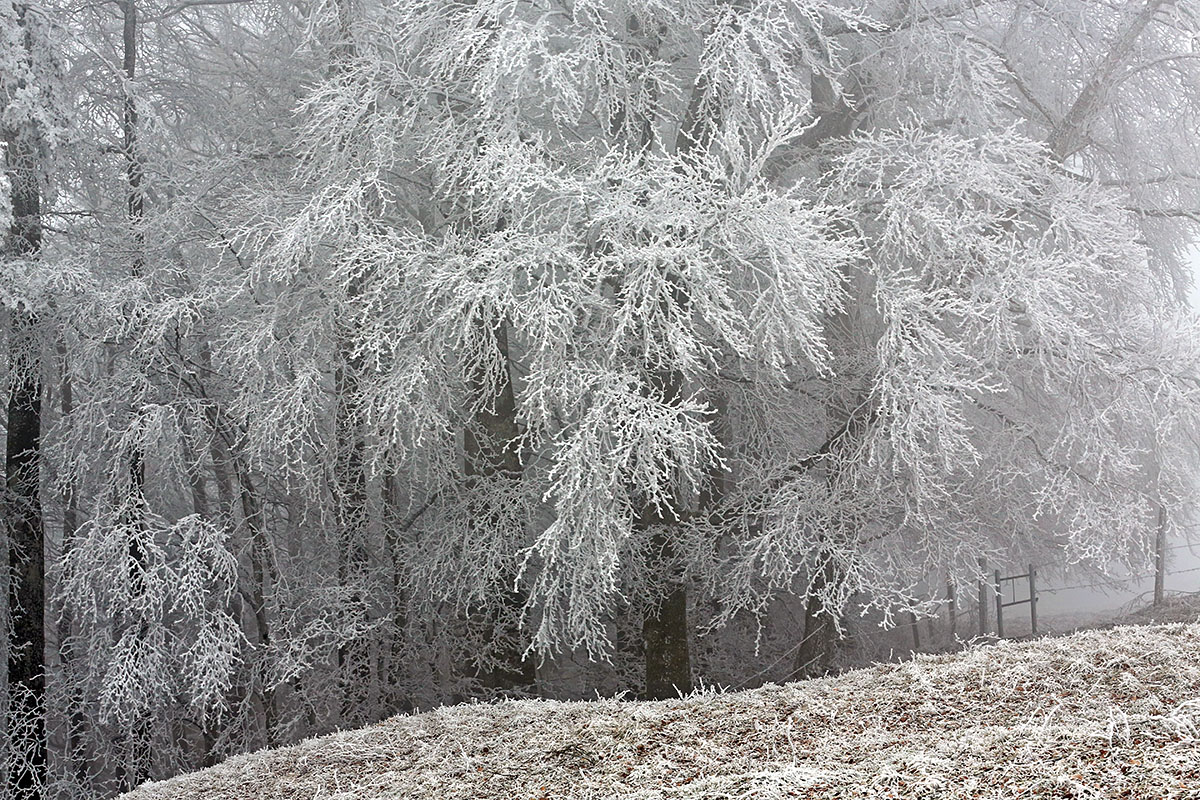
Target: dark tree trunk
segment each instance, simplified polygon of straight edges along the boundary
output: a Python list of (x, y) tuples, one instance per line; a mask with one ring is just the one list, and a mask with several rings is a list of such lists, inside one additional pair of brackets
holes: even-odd
[(144, 171), (137, 142), (138, 130), (138, 114), (131, 84), (136, 79), (138, 12), (136, 0), (120, 0), (123, 16), (123, 70), (127, 85), (123, 95), (123, 151), (126, 168), (127, 196), (127, 217), (132, 227), (136, 245), (132, 267), (133, 277), (141, 277), (144, 271), (144, 259), (141, 251), (144, 238), (140, 225), (144, 215), (144, 196), (143, 185)]
[[(257, 494), (248, 470), (238, 456), (234, 455), (235, 438), (223, 423), (219, 409), (210, 405), (207, 411), (208, 422), (214, 435), (209, 448), (216, 488), (216, 516), (221, 526), (230, 530), (239, 529), (245, 533), (249, 547), (238, 544), (237, 550), (250, 553), (250, 578), (248, 587), (239, 583), (238, 591), (242, 601), (238, 607), (239, 623), (245, 625), (247, 607), (252, 617), (257, 640), (253, 647), (259, 658), (244, 661), (248, 673), (243, 682), (235, 682), (229, 695), (229, 705), (235, 708), (246, 702), (247, 696), (257, 690), (263, 713), (263, 745), (272, 746), (276, 722), (274, 694), (264, 684), (263, 676), (268, 672), (265, 657), (271, 638), (269, 620), (265, 599), (275, 577), (265, 532), (261, 501)], [(217, 754), (212, 750), (215, 740), (210, 731), (205, 730), (205, 762), (216, 762)], [(210, 369), (211, 357), (206, 347), (201, 352), (202, 363)], [(235, 507), (240, 508), (242, 524), (238, 525)]]
[(389, 713), (410, 713), (414, 706), (406, 684), (406, 666), (411, 659), (408, 652), (406, 639), (409, 629), (407, 590), (404, 585), (405, 565), (404, 553), (405, 535), (432, 503), (432, 498), (416, 511), (406, 514), (401, 512), (397, 475), (388, 472), (383, 478), (381, 497), (386, 550), (391, 555), (390, 564), (393, 603), (389, 636), (385, 643), (384, 656), (386, 664), (380, 666), (385, 692), (385, 707)]
[[(359, 362), (352, 354), (353, 330), (339, 332), (339, 347), (341, 360), (335, 373), (335, 483), (338, 535), (338, 578), (341, 585), (350, 589), (351, 614), (363, 613), (362, 585), (368, 565), (367, 535), (368, 521), (368, 497), (364, 458), (364, 444), (359, 424)], [(371, 666), (367, 642), (358, 639), (342, 643), (337, 652), (342, 699), (341, 714), (343, 724), (354, 724), (368, 721), (366, 717)], [(351, 286), (351, 296), (358, 292)]]
[[(659, 556), (663, 571), (652, 588), (654, 600), (645, 611), (643, 625), (646, 668), (646, 698), (654, 700), (672, 698), (692, 691), (687, 589), (679, 561), (677, 538), (682, 502), (677, 494), (672, 498), (674, 509), (660, 508), (644, 499), (634, 526), (646, 530), (653, 529), (652, 548)], [(662, 400), (672, 404), (679, 402), (683, 394), (683, 377), (673, 369), (652, 373), (649, 390), (660, 393)], [(688, 308), (689, 302), (684, 291), (676, 287), (672, 301), (680, 308)]]
[[(90, 763), (84, 748), (84, 733), (87, 727), (87, 719), (81, 704), (76, 704), (68, 716), (67, 749), (66, 758), (73, 766), (75, 778), (80, 785), (87, 785), (90, 772)], [(57, 636), (59, 651), (59, 660), (57, 668), (64, 674), (70, 674), (76, 659), (85, 657), (74, 645), (72, 638), (75, 628), (72, 611), (67, 606), (59, 609)], [(79, 511), (74, 480), (67, 482), (63, 498), (63, 529), (62, 536), (64, 551), (78, 529)], [(65, 342), (59, 342), (58, 349), (61, 364), (60, 409), (63, 418), (69, 417), (73, 410), (73, 385), (68, 351)]]
[[(690, 693), (692, 689), (689, 637), (690, 631), (687, 610), (688, 599), (686, 585), (674, 575), (665, 575), (657, 593), (660, 599), (656, 606), (647, 609), (643, 619), (643, 638), (645, 650), (645, 698), (649, 700), (669, 699)], [(668, 565), (675, 561), (674, 545), (669, 535), (661, 529), (653, 538), (653, 547), (662, 554), (663, 562)], [(670, 522), (648, 511), (639, 521), (638, 525), (661, 525), (670, 528)]]
[[(8, 599), (12, 625), (12, 637), (8, 652), (8, 674), (11, 712), (33, 723), (27, 734), (31, 741), (18, 742), (26, 752), (9, 778), (17, 797), (39, 796), (45, 777), (46, 753), (44, 707), (45, 685), (45, 657), (44, 530), (39, 496), (40, 390), (36, 361), (30, 358), (29, 373), (15, 377), (8, 403), (8, 428), (5, 466), (10, 578)], [(15, 316), (13, 342), (34, 346), (32, 316), (18, 312)]]
[[(468, 477), (518, 481), (522, 472), (515, 395), (510, 372), (510, 355), (506, 323), (493, 324), (483, 319), (478, 323), (481, 335), (490, 339), (497, 357), (503, 362), (500, 381), (492, 397), (482, 397), (484, 387), (482, 377), (478, 375), (469, 388), (473, 405), (477, 408), (472, 426), (464, 432), (465, 467)], [(483, 688), (498, 692), (530, 692), (536, 683), (536, 667), (532, 660), (523, 657), (522, 637), (517, 622), (527, 599), (524, 593), (505, 587), (497, 587), (501, 595), (496, 608), (477, 620), (494, 639), (497, 646), (494, 654), (495, 668), (482, 670), (478, 676)], [(491, 519), (474, 520), (476, 525), (495, 524)], [(506, 575), (506, 583), (516, 575)]]
[[(138, 8), (136, 0), (119, 0), (123, 24), (123, 71), (124, 77), (122, 126), (126, 181), (126, 212), (133, 245), (130, 273), (133, 278), (142, 278), (145, 272), (143, 219), (144, 215), (144, 172), (138, 146), (138, 114), (132, 89), (137, 73), (137, 58)], [(145, 465), (142, 452), (136, 449), (129, 457), (129, 488), (127, 529), (130, 533), (128, 548), (130, 579), (135, 593), (143, 587), (146, 562), (141, 537), (145, 530)], [(150, 745), (149, 720), (143, 716), (133, 722), (126, 739), (128, 758), (118, 768), (119, 781), (123, 790), (132, 789), (149, 778)]]
[(819, 566), (812, 579), (806, 601), (805, 620), (803, 638), (798, 649), (792, 675), (792, 680), (801, 680), (828, 674), (832, 671), (837, 645), (837, 629), (835, 611), (826, 608), (819, 596), (836, 578), (832, 564), (828, 561)]
[[(272, 549), (264, 525), (262, 504), (256, 491), (248, 469), (244, 465), (234, 464), (238, 479), (238, 490), (244, 522), (251, 541), (251, 575), (250, 598), (260, 652), (268, 653), (271, 642), (271, 631), (270, 618), (267, 607), (267, 592), (273, 589), (278, 579)], [(268, 746), (276, 745), (275, 737), (278, 727), (278, 717), (275, 688), (265, 685), (266, 667), (260, 664), (261, 688), (265, 739)]]
[[(652, 588), (652, 597), (656, 598), (643, 613), (643, 637), (645, 652), (645, 698), (652, 700), (668, 699), (691, 693), (692, 687), (687, 588), (679, 561), (677, 536), (681, 499), (674, 497), (675, 509), (666, 509), (645, 500), (634, 525), (644, 531), (652, 530), (652, 547), (662, 571)], [(661, 392), (667, 402), (676, 403), (682, 396), (682, 376), (672, 370), (654, 374), (651, 389)], [(681, 305), (687, 304), (678, 290), (674, 301)]]
[[(4, 512), (8, 530), (9, 606), (12, 627), (7, 662), (10, 711), (28, 721), (29, 727), (18, 742), (14, 736), (9, 743), (23, 748), (22, 758), (9, 760), (7, 797), (42, 798), (46, 779), (44, 529), (39, 493), (41, 417), (40, 361), (34, 314), (17, 308), (12, 315), (12, 383), (7, 405)], [(30, 259), (39, 256), (42, 242), (41, 201), (36, 147), (29, 130), (6, 132), (6, 168), (11, 190), (12, 223), (4, 250), (7, 257)], [(19, 24), (24, 25), (26, 9), (18, 6)], [(27, 32), (24, 45), (32, 46)]]
[[(278, 584), (278, 570), (274, 546), (267, 530), (262, 499), (245, 459), (236, 452), (239, 435), (232, 432), (218, 409), (210, 405), (207, 417), (213, 436), (209, 448), (216, 488), (216, 516), (222, 526), (244, 532), (249, 548), (239, 542), (237, 550), (249, 553), (250, 565), (249, 586), (239, 583), (240, 606), (237, 612), (242, 625), (251, 620), (256, 637), (253, 646), (258, 658), (244, 661), (248, 673), (242, 683), (235, 682), (229, 696), (229, 706), (236, 707), (248, 701), (253, 704), (256, 700), (262, 712), (263, 744), (269, 747), (278, 744), (280, 703), (276, 688), (267, 684), (266, 677), (269, 671), (266, 655), (272, 641), (272, 618), (269, 612), (268, 598)], [(216, 740), (211, 731), (204, 730), (205, 751), (203, 757), (205, 765), (216, 763), (220, 755), (212, 750)], [(201, 351), (202, 363), (210, 370), (211, 354), (204, 347)], [(236, 524), (240, 512), (241, 525)], [(251, 619), (246, 620), (248, 608)]]

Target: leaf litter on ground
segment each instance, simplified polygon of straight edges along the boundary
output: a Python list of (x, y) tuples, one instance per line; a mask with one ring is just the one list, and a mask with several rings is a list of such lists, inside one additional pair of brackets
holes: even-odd
[(412, 798), (451, 800), (744, 800), (887, 798), (1131, 798), (1137, 800), (1200, 800), (1200, 623), (1124, 627), (1028, 641), (1001, 641), (950, 654), (921, 655), (905, 663), (879, 665), (827, 678), (732, 693), (705, 693), (669, 701), (520, 701), (445, 707), (311, 740), (293, 746), (234, 757), (216, 767), (138, 788), (123, 800), (241, 800), (245, 799), (362, 800)]

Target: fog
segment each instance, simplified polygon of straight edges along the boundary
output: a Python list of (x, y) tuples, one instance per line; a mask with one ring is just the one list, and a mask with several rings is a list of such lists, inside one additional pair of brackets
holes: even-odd
[[(1039, 613), (1045, 616), (1087, 614), (1110, 615), (1123, 610), (1147, 604), (1151, 601), (1154, 587), (1153, 574), (1104, 586), (1102, 580), (1096, 577), (1068, 572), (1065, 576), (1054, 576), (1039, 587)], [(1164, 587), (1167, 594), (1200, 592), (1200, 539), (1197, 535), (1197, 522), (1183, 523), (1184, 529), (1173, 533), (1168, 540), (1168, 552)], [(1190, 300), (1193, 308), (1200, 314), (1200, 249), (1192, 255), (1193, 285), (1190, 290)]]

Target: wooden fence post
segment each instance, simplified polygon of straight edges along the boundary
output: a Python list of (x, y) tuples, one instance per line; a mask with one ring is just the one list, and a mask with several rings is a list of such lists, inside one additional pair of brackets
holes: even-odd
[(948, 603), (950, 622), (949, 627), (952, 640), (956, 639), (957, 617), (957, 613), (956, 598), (954, 586), (951, 581), (947, 581), (947, 592), (949, 603)]
[(1155, 543), (1155, 576), (1153, 602), (1153, 607), (1163, 605), (1164, 599), (1166, 543), (1167, 519), (1165, 506), (1159, 503), (1158, 524)]
[(1028, 566), (1029, 579), (1030, 610), (1031, 628), (1032, 636), (1036, 638), (1038, 634), (1037, 609), (1036, 574), (1035, 568), (1032, 564)]
[[(987, 591), (985, 581), (981, 578), (978, 583), (978, 634), (982, 637), (986, 632)], [(980, 557), (979, 562), (981, 574), (986, 574), (986, 560)]]
[(1003, 616), (1003, 599), (1001, 581), (1001, 575), (999, 570), (994, 570), (995, 584), (996, 631), (998, 638), (1004, 639)]

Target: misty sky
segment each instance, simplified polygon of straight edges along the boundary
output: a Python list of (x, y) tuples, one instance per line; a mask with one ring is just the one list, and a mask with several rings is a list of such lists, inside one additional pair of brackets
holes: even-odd
[[(1039, 592), (1039, 610), (1046, 615), (1061, 613), (1109, 611), (1126, 605), (1153, 591), (1153, 579), (1134, 582), (1125, 590), (1073, 589), (1050, 592), (1059, 581), (1046, 581), (1046, 587)], [(1165, 583), (1168, 593), (1172, 591), (1200, 592), (1200, 541), (1189, 546), (1183, 537), (1175, 536), (1169, 543), (1168, 574)], [(1200, 249), (1193, 255), (1194, 282), (1191, 293), (1191, 301), (1193, 308), (1200, 312)], [(1082, 578), (1068, 581), (1074, 583), (1087, 583), (1087, 579)], [(1013, 614), (1020, 615), (1022, 610), (1014, 609)], [(1193, 533), (1193, 542), (1198, 540)]]

